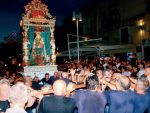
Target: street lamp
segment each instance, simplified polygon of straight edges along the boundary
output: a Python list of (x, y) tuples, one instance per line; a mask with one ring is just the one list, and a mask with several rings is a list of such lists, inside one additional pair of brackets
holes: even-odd
[(80, 53), (79, 46), (79, 20), (81, 23), (82, 19), (82, 14), (81, 13), (77, 13), (73, 12), (73, 16), (72, 20), (75, 21), (76, 21), (77, 31), (77, 47), (78, 59), (78, 64), (79, 62), (80, 58), (80, 54), (79, 51)]

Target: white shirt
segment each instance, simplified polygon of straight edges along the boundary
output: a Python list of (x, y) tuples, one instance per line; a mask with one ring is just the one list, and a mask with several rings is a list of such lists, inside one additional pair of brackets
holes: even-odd
[(108, 63), (104, 63), (106, 64), (103, 64), (104, 69), (106, 69), (106, 68), (108, 65)]
[(13, 108), (8, 108), (5, 113), (28, 113), (22, 108), (15, 107)]
[(121, 74), (125, 76), (130, 76), (131, 74), (131, 72), (127, 71), (126, 71)]
[(145, 70), (143, 69), (138, 72), (138, 77), (141, 77), (145, 72)]
[(119, 68), (121, 64), (119, 63), (117, 65), (116, 63), (117, 70)]

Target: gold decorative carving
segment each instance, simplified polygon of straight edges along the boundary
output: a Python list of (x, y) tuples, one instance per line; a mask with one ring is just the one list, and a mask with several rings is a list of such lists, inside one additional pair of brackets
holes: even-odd
[(51, 36), (50, 35), (51, 40), (50, 42), (52, 49), (52, 54), (49, 59), (49, 62), (50, 60), (52, 64), (55, 64), (56, 60), (56, 55), (55, 50), (56, 52), (55, 42), (54, 33), (54, 29), (56, 18), (52, 16), (49, 12), (48, 6), (45, 4), (41, 2), (43, 1), (39, 0), (32, 0), (30, 4), (29, 2), (25, 7), (25, 14), (23, 16), (21, 21), (20, 22), (20, 26), (21, 26), (23, 30), (22, 35), (23, 33), (23, 58), (25, 65), (29, 65), (29, 51), (28, 44), (30, 44), (29, 40), (28, 35), (29, 26), (33, 26), (35, 28), (44, 29), (42, 28), (48, 27), (50, 28)]

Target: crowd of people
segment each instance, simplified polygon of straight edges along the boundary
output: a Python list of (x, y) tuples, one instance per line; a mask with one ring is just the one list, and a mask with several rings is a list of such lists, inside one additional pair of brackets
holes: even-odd
[(134, 62), (130, 60), (121, 60), (115, 57), (107, 57), (103, 58), (101, 57), (97, 57), (93, 59), (81, 59), (79, 63), (76, 59), (72, 60), (65, 60), (62, 64), (58, 64), (58, 71), (51, 75), (49, 73), (45, 73), (45, 75), (41, 80), (36, 75), (33, 79), (29, 76), (24, 76), (17, 72), (12, 72), (8, 70), (5, 70), (5, 74), (1, 75), (0, 82), (0, 113), (150, 113), (150, 61), (138, 60), (134, 60)]

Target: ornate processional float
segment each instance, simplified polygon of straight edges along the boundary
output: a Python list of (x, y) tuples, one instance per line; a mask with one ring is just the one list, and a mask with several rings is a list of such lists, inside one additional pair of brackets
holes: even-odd
[(42, 75), (48, 72), (48, 73), (53, 74), (53, 72), (57, 70), (57, 66), (55, 65), (56, 61), (56, 55), (55, 51), (56, 49), (55, 45), (54, 32), (55, 28), (55, 23), (56, 19), (49, 13), (48, 6), (41, 2), (41, 0), (32, 0), (30, 4), (29, 2), (25, 7), (25, 13), (23, 16), (21, 21), (20, 22), (20, 26), (22, 27), (23, 33), (22, 31), (23, 37), (23, 61), (25, 66), (24, 68), (24, 72), (25, 76), (27, 74), (33, 76), (36, 74), (38, 76), (44, 76)]

